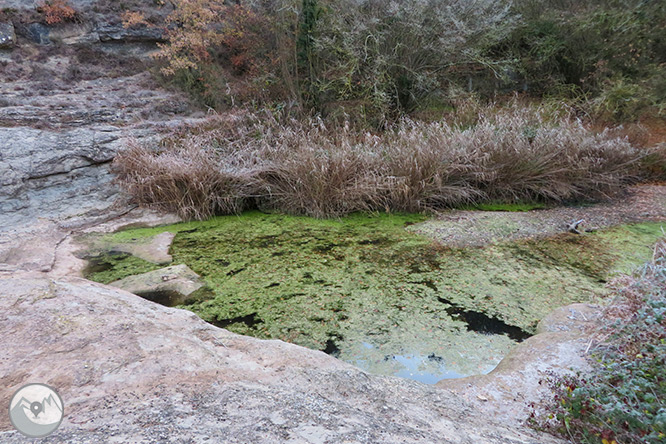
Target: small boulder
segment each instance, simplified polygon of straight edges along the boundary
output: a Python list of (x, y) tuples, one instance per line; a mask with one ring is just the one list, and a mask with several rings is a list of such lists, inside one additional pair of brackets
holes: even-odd
[(7, 49), (13, 47), (16, 43), (16, 36), (14, 27), (11, 22), (6, 22), (4, 23), (0, 23), (0, 49)]
[(181, 304), (194, 292), (204, 286), (199, 276), (186, 265), (181, 264), (163, 268), (149, 272), (132, 276), (112, 282), (109, 285), (135, 294), (144, 298), (161, 304), (167, 306), (175, 306)]

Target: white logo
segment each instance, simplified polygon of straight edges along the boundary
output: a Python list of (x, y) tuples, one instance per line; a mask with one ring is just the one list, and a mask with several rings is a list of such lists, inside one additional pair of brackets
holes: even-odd
[(37, 438), (47, 436), (57, 429), (63, 419), (64, 413), (64, 408), (62, 400), (56, 391), (52, 388), (44, 384), (35, 383), (25, 385), (17, 390), (12, 398), (10, 403), (9, 414), (12, 425), (20, 432), (29, 437)]

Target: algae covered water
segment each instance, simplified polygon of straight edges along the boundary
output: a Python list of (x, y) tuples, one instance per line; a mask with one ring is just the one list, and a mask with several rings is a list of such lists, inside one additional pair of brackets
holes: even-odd
[[(104, 236), (106, 243), (140, 241), (164, 231), (176, 233), (171, 249), (174, 264), (185, 263), (205, 280), (208, 287), (197, 292), (181, 307), (194, 311), (206, 321), (241, 334), (282, 340), (324, 351), (373, 373), (407, 377), (431, 384), (441, 379), (489, 372), (511, 348), (534, 332), (537, 322), (554, 308), (575, 302), (586, 301), (604, 292), (603, 282), (612, 270), (644, 261), (660, 232), (658, 223), (621, 227), (587, 236), (564, 235), (545, 240), (513, 242), (480, 248), (449, 249), (404, 228), (424, 220), (421, 215), (353, 215), (336, 221), (256, 212), (148, 229), (135, 229)], [(105, 266), (90, 269), (87, 277), (104, 283), (159, 267), (132, 256), (107, 256)]]

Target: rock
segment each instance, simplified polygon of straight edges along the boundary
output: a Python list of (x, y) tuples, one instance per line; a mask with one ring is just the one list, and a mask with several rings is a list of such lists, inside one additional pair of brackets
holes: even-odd
[(164, 232), (149, 238), (125, 242), (110, 242), (99, 237), (97, 233), (90, 235), (81, 235), (79, 241), (87, 246), (75, 254), (82, 259), (91, 259), (112, 253), (127, 253), (149, 262), (160, 265), (168, 264), (172, 261), (172, 257), (168, 252), (175, 234), (168, 232)]
[(23, 273), (44, 272), (53, 277), (72, 276), (81, 276), (88, 263), (77, 256), (78, 252), (88, 247), (77, 242), (73, 232), (111, 232), (122, 228), (151, 227), (179, 222), (181, 218), (171, 214), (165, 215), (152, 210), (138, 208), (128, 211), (122, 207), (115, 211), (105, 211), (100, 214), (85, 214), (81, 216), (67, 218), (65, 221), (57, 221), (41, 218), (34, 224), (17, 223), (7, 227), (5, 231), (0, 230), (0, 274), (6, 272), (14, 274)]
[(122, 244), (115, 247), (116, 250), (128, 253), (147, 261), (157, 264), (167, 264), (172, 261), (172, 257), (168, 252), (175, 235), (174, 233), (164, 232), (150, 238), (146, 242)]
[(68, 232), (62, 229), (52, 222), (43, 219), (29, 227), (13, 226), (14, 230), (6, 235), (0, 235), (0, 271), (15, 272), (19, 270), (26, 271), (37, 271), (46, 272), (50, 271), (55, 261), (57, 246), (67, 237)]
[(116, 200), (118, 191), (111, 183), (109, 164), (118, 150), (122, 147), (121, 130), (115, 127), (106, 126), (94, 128), (82, 128), (61, 132), (47, 131), (22, 127), (14, 128), (0, 128), (0, 230), (9, 229), (12, 225), (36, 221), (40, 216), (65, 217), (110, 208)]
[(50, 27), (40, 23), (33, 23), (26, 26), (26, 37), (31, 41), (38, 44), (45, 45), (52, 43), (49, 36), (50, 32)]
[[(585, 357), (591, 340), (586, 333), (586, 327), (594, 324), (600, 313), (601, 308), (585, 304), (573, 304), (556, 310), (539, 323), (538, 334), (527, 339), (510, 352), (490, 374), (440, 381), (436, 386), (453, 391), (482, 411), (516, 425), (527, 419), (531, 410), (528, 404), (541, 400), (550, 390), (543, 381), (556, 375), (573, 374), (572, 369), (583, 371), (589, 370), (590, 366)], [(487, 400), (480, 402), (483, 398)]]
[[(59, 279), (17, 278), (0, 279), (0, 399), (9, 400), (14, 391), (27, 382), (41, 382), (54, 386), (64, 401), (65, 419), (53, 435), (41, 440), (46, 443), (152, 442), (169, 443), (197, 442), (308, 443), (367, 443), (552, 444), (565, 442), (527, 429), (495, 422), (490, 415), (483, 415), (451, 392), (400, 378), (373, 376), (325, 354), (275, 340), (267, 341), (237, 335), (205, 323), (191, 312), (159, 306), (115, 288), (72, 277)], [(0, 415), (0, 440), (5, 444), (25, 443), (25, 437), (13, 430), (7, 415)]]
[(537, 334), (553, 332), (566, 332), (579, 334), (583, 334), (588, 328), (598, 326), (597, 321), (601, 313), (600, 307), (594, 305), (577, 303), (555, 309), (539, 322), (536, 331)]
[(95, 33), (98, 35), (101, 42), (161, 42), (165, 41), (164, 29), (160, 28), (144, 26), (134, 26), (126, 29), (122, 24), (115, 24), (105, 23), (98, 25), (95, 29)]
[(195, 291), (204, 286), (204, 284), (196, 273), (191, 270), (187, 265), (179, 264), (132, 276), (112, 282), (109, 285), (132, 293), (154, 302), (169, 306), (175, 306), (181, 304)]
[(91, 23), (86, 22), (82, 23), (66, 23), (50, 30), (49, 39), (55, 42), (61, 42), (65, 44), (85, 44), (96, 43), (100, 41), (98, 34), (93, 31), (93, 27)]
[(6, 22), (4, 23), (0, 23), (0, 49), (4, 49), (11, 48), (16, 44), (16, 36), (14, 27), (11, 22)]

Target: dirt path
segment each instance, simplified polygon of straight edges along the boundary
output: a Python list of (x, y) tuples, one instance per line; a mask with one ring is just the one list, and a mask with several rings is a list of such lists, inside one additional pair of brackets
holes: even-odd
[(567, 226), (574, 221), (584, 220), (578, 230), (605, 228), (628, 223), (666, 221), (666, 185), (643, 185), (631, 187), (625, 195), (608, 202), (585, 206), (561, 207), (523, 212), (479, 211), (471, 211), (453, 210), (441, 213), (434, 219), (410, 226), (409, 230), (435, 239), (445, 245), (457, 247), (479, 246), (518, 239), (546, 237), (567, 231)]

